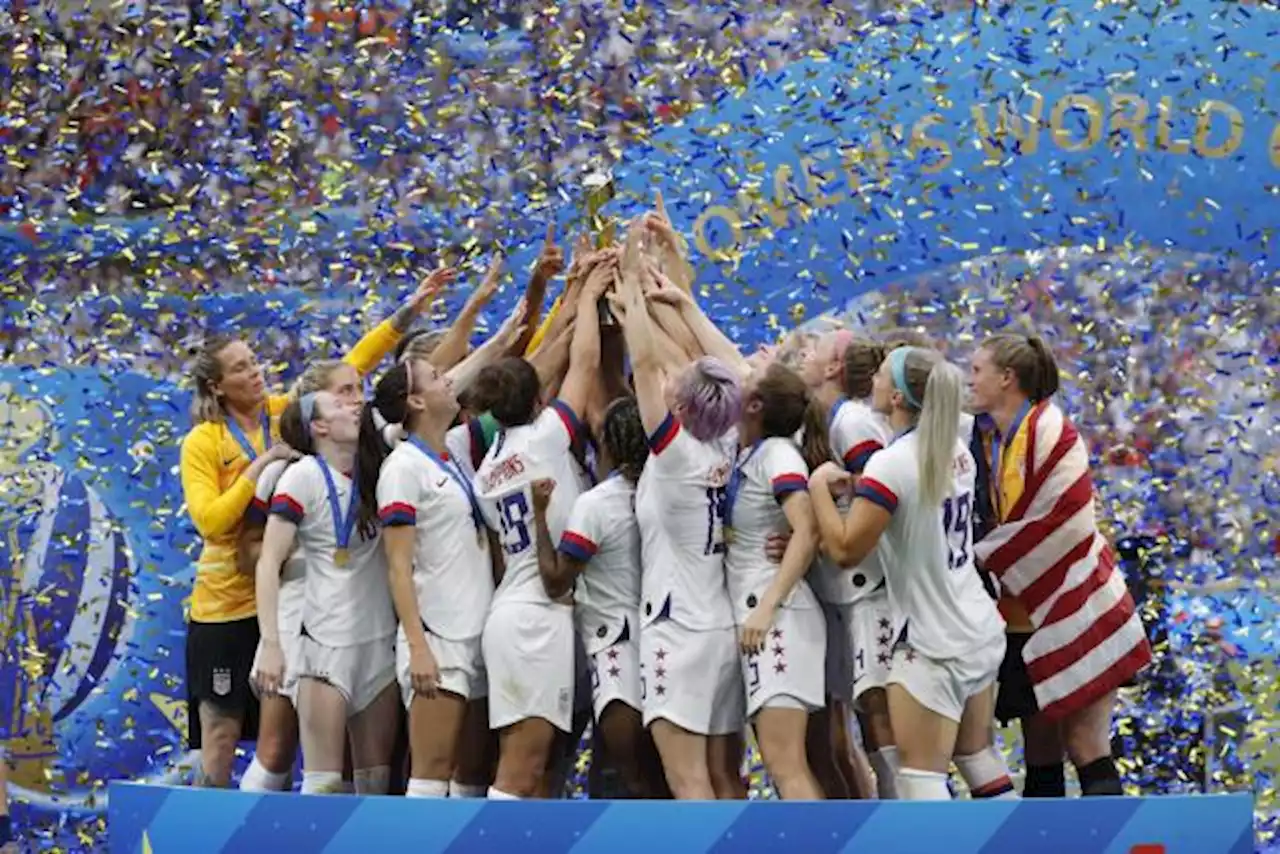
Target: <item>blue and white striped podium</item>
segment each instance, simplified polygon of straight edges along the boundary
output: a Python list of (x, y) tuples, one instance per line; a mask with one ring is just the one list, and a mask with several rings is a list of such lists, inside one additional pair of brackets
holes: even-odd
[(427, 854), (603, 852), (610, 854), (702, 854), (865, 852), (872, 854), (1248, 854), (1253, 851), (1252, 804), (1248, 795), (930, 803), (874, 802), (791, 803), (768, 801), (692, 803), (629, 801), (549, 801), (516, 803), (463, 800), (424, 801), (393, 797), (309, 796), (155, 787), (113, 782), (110, 789), (109, 832), (111, 854), (213, 854), (217, 852), (254, 852), (258, 854)]

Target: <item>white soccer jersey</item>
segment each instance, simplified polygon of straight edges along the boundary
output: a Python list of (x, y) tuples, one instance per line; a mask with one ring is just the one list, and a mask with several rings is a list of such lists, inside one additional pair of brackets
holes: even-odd
[[(887, 420), (864, 402), (842, 399), (834, 405), (829, 418), (829, 440), (835, 458), (847, 471), (856, 474), (862, 471), (870, 458), (890, 442), (893, 434)], [(834, 604), (850, 604), (876, 592), (882, 586), (885, 572), (884, 565), (888, 557), (884, 546), (876, 548), (858, 567), (842, 568), (824, 556), (819, 557), (810, 576), (814, 583), (814, 590), (822, 600)], [(849, 502), (842, 500), (837, 504), (842, 511), (847, 511)]]
[(452, 468), (456, 458), (432, 458), (408, 440), (396, 447), (383, 463), (377, 486), (379, 517), (384, 526), (415, 526), (415, 544), (412, 575), (422, 622), (429, 631), (445, 639), (459, 641), (477, 637), (482, 633), (493, 591), (492, 566), (488, 549), (487, 528), (477, 529), (470, 496), (461, 472)]
[(445, 438), (445, 444), (451, 461), (455, 463), (468, 479), (474, 480), (476, 472), (473, 463), (473, 438), (468, 424), (464, 423), (450, 429)]
[[(272, 501), (271, 512), (297, 524), (297, 541), (306, 556), (306, 600), (303, 615), (303, 633), (328, 647), (348, 647), (387, 637), (395, 632), (396, 622), (389, 592), (386, 563), (379, 535), (364, 540), (357, 527), (351, 534), (346, 565), (338, 566), (335, 561), (337, 541), (333, 514), (320, 464), (315, 457), (308, 457), (292, 464), (281, 476)], [(352, 480), (344, 473), (330, 469), (337, 495), (339, 513), (345, 514), (350, 501), (357, 500)]]
[(559, 541), (559, 551), (587, 565), (575, 589), (575, 608), (578, 627), (588, 656), (610, 646), (628, 633), (633, 640), (638, 639), (641, 577), (640, 535), (635, 516), (635, 486), (616, 472), (600, 484), (579, 496), (574, 503), (567, 525)]
[(1002, 636), (1005, 625), (975, 570), (972, 552), (972, 516), (975, 494), (976, 466), (963, 438), (956, 440), (952, 479), (944, 501), (928, 507), (920, 502), (918, 463), (918, 433), (910, 430), (872, 458), (856, 488), (856, 496), (872, 501), (891, 513), (893, 518), (882, 539), (888, 539), (895, 557), (886, 577), (896, 639), (904, 636), (911, 647), (928, 657), (940, 660), (964, 656)]
[[(246, 515), (249, 521), (255, 524), (264, 525), (270, 510), (271, 500), (281, 475), (290, 464), (288, 460), (276, 460), (268, 465), (259, 476), (255, 486), (255, 496)], [(305, 560), (301, 546), (296, 546), (287, 559), (281, 575), (281, 587), (301, 581), (305, 574)]]
[(535, 537), (536, 529), (530, 485), (536, 480), (549, 478), (557, 482), (546, 515), (553, 544), (559, 541), (572, 506), (580, 491), (578, 479), (571, 462), (570, 445), (579, 428), (576, 415), (561, 401), (552, 401), (532, 423), (501, 432), (484, 458), (475, 478), (476, 491), (487, 525), (499, 532), (505, 559), (505, 573), (493, 599), (493, 605), (509, 602), (549, 603), (539, 572)]
[[(770, 534), (786, 534), (790, 528), (781, 504), (792, 493), (807, 491), (808, 468), (795, 444), (787, 438), (767, 438), (752, 449), (743, 450), (739, 457), (740, 477), (732, 478), (728, 494), (731, 537), (726, 554), (726, 579), (736, 621), (741, 624), (774, 580), (780, 567), (765, 556), (765, 542)], [(817, 608), (818, 603), (807, 582), (802, 579), (795, 585), (784, 605), (801, 608)]]
[(636, 513), (642, 541), (642, 620), (646, 624), (665, 615), (694, 631), (733, 627), (733, 616), (724, 581), (724, 552), (723, 521), (726, 487), (736, 447), (736, 436), (727, 436), (715, 442), (703, 442), (691, 437), (670, 414), (648, 439), (651, 452), (637, 488)]

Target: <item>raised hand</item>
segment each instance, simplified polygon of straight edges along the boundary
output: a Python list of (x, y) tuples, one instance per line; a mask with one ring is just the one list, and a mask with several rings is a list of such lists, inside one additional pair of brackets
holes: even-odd
[(469, 301), (476, 307), (481, 307), (489, 303), (499, 290), (504, 262), (504, 255), (500, 251), (495, 253), (490, 262), (489, 266), (481, 283), (471, 296)]
[(442, 267), (434, 270), (422, 279), (417, 289), (411, 297), (409, 302), (413, 309), (420, 310), (435, 298), (441, 290), (456, 278), (456, 270), (452, 268)]
[(534, 276), (545, 281), (550, 279), (562, 272), (565, 268), (564, 256), (563, 252), (555, 243), (555, 223), (549, 223), (547, 229), (543, 246), (535, 265)]

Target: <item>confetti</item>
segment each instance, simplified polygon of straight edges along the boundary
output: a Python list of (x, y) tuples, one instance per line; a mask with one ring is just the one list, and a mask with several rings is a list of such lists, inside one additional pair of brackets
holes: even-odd
[[(184, 367), (205, 334), (233, 330), (250, 337), (275, 378), (292, 378), (307, 359), (348, 346), (443, 258), (466, 272), (433, 313), (443, 322), (478, 283), (495, 244), (522, 270), (550, 220), (585, 229), (587, 176), (617, 174), (616, 216), (647, 202), (656, 181), (695, 248), (700, 298), (745, 350), (781, 339), (783, 359), (796, 355), (808, 331), (836, 321), (859, 328), (921, 327), (960, 362), (989, 331), (1035, 330), (1051, 341), (1064, 372), (1064, 404), (1090, 438), (1103, 519), (1143, 604), (1158, 656), (1149, 676), (1123, 694), (1116, 729), (1130, 791), (1164, 792), (1253, 786), (1261, 846), (1277, 839), (1280, 681), (1277, 669), (1280, 309), (1273, 222), (1255, 220), (1275, 207), (1274, 52), (1254, 45), (1279, 29), (1271, 6), (1192, 2), (1140, 17), (1120, 4), (948, 4), (953, 16), (913, 3), (869, 21), (840, 4), (622, 3), (451, 4), (434, 13), (412, 3), (142, 3), (42, 5), (14, 0), (0, 5), (0, 251), (0, 564), (22, 589), (0, 591), (38, 689), (20, 711), (24, 735), (12, 745), (16, 818), (45, 851), (87, 850), (104, 839), (107, 779), (176, 779), (186, 721), (179, 675), (194, 542), (176, 478), (177, 445), (187, 425)], [(1080, 89), (1146, 92), (1151, 121), (1141, 158), (1123, 146), (1127, 100), (1102, 102), (1108, 121), (1088, 152), (1066, 150), (1094, 137), (1087, 101), (1041, 103), (1043, 170), (1018, 169), (1018, 136), (1041, 88), (1059, 86), (1106, 58), (1112, 65)], [(1197, 136), (1199, 93), (1238, 78), (1249, 86), (1239, 150), (1215, 158), (1236, 127), (1221, 107), (1211, 135)], [(990, 134), (953, 134), (921, 113), (964, 117), (980, 96)], [(1176, 240), (1142, 240), (1142, 231), (1165, 227), (1204, 247), (1212, 234), (1235, 253), (1173, 251)], [(1180, 52), (1176, 73), (1145, 72), (1160, 38)], [(773, 796), (757, 750), (746, 761), (753, 797)], [(581, 797), (591, 753), (582, 751), (567, 791)], [(508, 287), (479, 328), (487, 333), (516, 296)], [(857, 139), (840, 130), (868, 114), (882, 121)], [(1173, 166), (1155, 155), (1184, 146)], [(1013, 733), (1000, 736), (1021, 767)], [(1064, 41), (1088, 45), (1068, 58)]]

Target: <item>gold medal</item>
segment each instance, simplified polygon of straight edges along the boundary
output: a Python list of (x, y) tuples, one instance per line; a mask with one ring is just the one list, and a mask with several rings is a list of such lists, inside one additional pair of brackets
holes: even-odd
[(345, 567), (349, 561), (349, 552), (347, 548), (341, 547), (335, 548), (334, 559), (335, 565), (339, 567)]
[(734, 532), (733, 528), (729, 526), (725, 526), (723, 529), (723, 541), (726, 546), (728, 546), (732, 544), (734, 537)]

